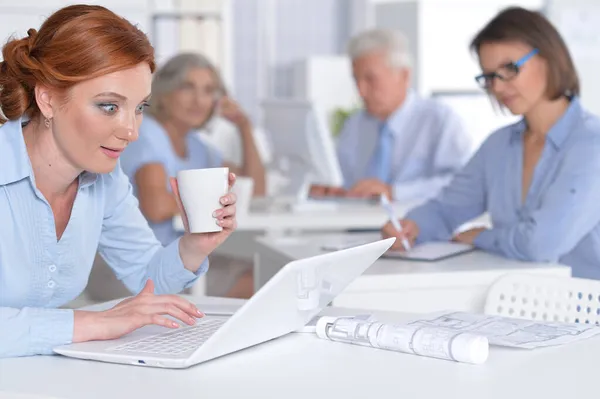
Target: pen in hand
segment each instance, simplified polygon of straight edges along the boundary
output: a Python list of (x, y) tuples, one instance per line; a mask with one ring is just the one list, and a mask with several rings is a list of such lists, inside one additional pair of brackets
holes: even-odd
[[(390, 220), (393, 226), (398, 232), (402, 232), (402, 228), (400, 224), (393, 208), (386, 194), (382, 193), (380, 196), (380, 202), (383, 207), (387, 213)], [(402, 244), (405, 250), (407, 251), (411, 249), (411, 246), (405, 236), (402, 240)]]

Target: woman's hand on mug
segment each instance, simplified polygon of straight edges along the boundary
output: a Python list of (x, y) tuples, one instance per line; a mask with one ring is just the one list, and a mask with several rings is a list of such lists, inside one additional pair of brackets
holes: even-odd
[[(123, 300), (112, 308), (103, 312), (85, 311), (74, 311), (74, 329), (73, 342), (84, 342), (94, 340), (104, 340), (115, 339), (127, 334), (147, 325), (158, 325), (173, 329), (179, 327), (183, 324), (194, 325), (197, 318), (205, 316), (193, 303), (175, 295), (154, 295), (154, 283), (149, 279), (142, 291), (136, 296)], [(168, 315), (180, 321), (176, 322), (166, 317)]]
[(177, 202), (182, 218), (186, 233), (180, 240), (179, 248), (181, 257), (186, 268), (192, 272), (196, 272), (202, 263), (204, 259), (226, 240), (237, 227), (236, 210), (237, 197), (231, 190), (235, 183), (236, 179), (235, 174), (229, 173), (229, 191), (225, 196), (221, 197), (220, 202), (223, 207), (214, 211), (213, 215), (216, 224), (222, 227), (222, 231), (206, 233), (190, 233), (189, 222), (180, 198), (179, 190), (176, 178), (170, 178), (171, 186)]
[(417, 224), (413, 221), (408, 219), (404, 219), (399, 221), (402, 231), (396, 230), (391, 222), (386, 223), (382, 229), (382, 234), (383, 238), (395, 237), (396, 240), (390, 250), (406, 251), (402, 243), (404, 239), (408, 240), (409, 244), (413, 247), (419, 233), (419, 229)]

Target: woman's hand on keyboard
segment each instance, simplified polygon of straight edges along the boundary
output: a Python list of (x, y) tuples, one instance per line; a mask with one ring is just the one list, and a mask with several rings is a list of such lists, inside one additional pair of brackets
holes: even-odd
[(105, 340), (118, 338), (146, 325), (157, 325), (172, 328), (177, 328), (181, 325), (164, 316), (169, 315), (188, 325), (196, 324), (196, 319), (205, 316), (196, 306), (188, 301), (175, 295), (154, 295), (154, 283), (149, 279), (144, 288), (138, 295), (124, 300), (111, 309), (102, 312), (84, 311), (75, 311), (73, 342), (82, 342), (94, 340)]

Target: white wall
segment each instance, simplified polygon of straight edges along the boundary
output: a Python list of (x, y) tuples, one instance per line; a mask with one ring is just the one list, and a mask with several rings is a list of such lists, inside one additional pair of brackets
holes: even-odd
[(160, 65), (173, 56), (181, 52), (198, 52), (207, 56), (220, 70), (227, 86), (233, 85), (233, 62), (231, 47), (231, 8), (234, 0), (146, 0), (151, 5), (149, 13), (153, 16), (155, 21), (152, 27), (151, 40), (155, 48), (157, 61)]
[(599, 77), (600, 65), (600, 1), (588, 0), (556, 0), (548, 2), (547, 13), (550, 20), (555, 24), (565, 40), (573, 57), (580, 80), (582, 104), (590, 111), (600, 115), (600, 81)]
[(349, 0), (237, 0), (233, 11), (233, 21), (234, 31), (233, 51), (236, 62), (234, 66), (235, 83), (233, 90), (240, 102), (257, 121), (260, 117), (260, 100), (269, 97), (294, 97), (294, 65), (312, 55), (332, 55), (342, 53), (349, 34)]
[(251, 116), (255, 121), (259, 113), (259, 98), (263, 97), (266, 86), (267, 72), (265, 61), (265, 53), (264, 42), (262, 38), (264, 26), (260, 28), (262, 24), (261, 17), (265, 10), (264, 0), (244, 0), (236, 1), (232, 11), (232, 23), (234, 27), (231, 52), (235, 61), (232, 66), (233, 79), (234, 83), (230, 88), (239, 103)]
[[(228, 31), (223, 25), (230, 25), (227, 13), (229, 4), (232, 0), (108, 0), (92, 0), (85, 3), (104, 6), (139, 26), (149, 37), (156, 50), (156, 58), (159, 65), (167, 59), (181, 51), (199, 51), (207, 54), (223, 70), (226, 81), (231, 82), (231, 66), (234, 62), (231, 58)], [(17, 2), (13, 0), (0, 0), (0, 38), (5, 40), (12, 35), (19, 37), (24, 36), (29, 28), (39, 29), (42, 22), (56, 10), (71, 4), (82, 3), (75, 0), (25, 0)], [(178, 10), (183, 10), (183, 14), (205, 12), (220, 13), (222, 19), (188, 20), (169, 17), (177, 14)], [(153, 15), (161, 17), (153, 21)]]
[[(43, 21), (51, 14), (58, 9), (68, 5), (80, 3), (80, 1), (68, 0), (19, 0), (18, 2), (14, 0), (0, 0), (0, 37), (4, 42), (10, 35), (25, 36), (27, 29), (32, 28), (38, 29)], [(87, 1), (88, 4), (97, 4), (109, 8), (118, 14), (139, 25), (141, 29), (147, 32), (150, 24), (149, 13), (149, 3), (145, 0), (130, 0), (126, 1), (110, 0), (103, 0), (93, 1)]]
[[(220, 70), (224, 67), (223, 63), (224, 59), (223, 55), (222, 28), (221, 20), (211, 19), (200, 21), (190, 18), (191, 19), (184, 19), (180, 21), (179, 42), (179, 51), (184, 52), (199, 52), (207, 56)], [(190, 13), (205, 12), (219, 14), (224, 3), (220, 0), (179, 0), (179, 4), (183, 14)]]
[(292, 76), (290, 80), (293, 84), (292, 91), (294, 97), (309, 100), (327, 124), (331, 128), (332, 117), (339, 108), (352, 109), (361, 106), (361, 101), (353, 79), (350, 59), (344, 55), (311, 56), (307, 59), (296, 62), (292, 70)]

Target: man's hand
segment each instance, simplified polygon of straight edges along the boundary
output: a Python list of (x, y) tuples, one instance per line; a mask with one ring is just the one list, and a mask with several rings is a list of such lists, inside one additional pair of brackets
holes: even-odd
[(384, 192), (391, 201), (393, 198), (392, 191), (392, 186), (388, 185), (377, 179), (364, 179), (355, 184), (348, 192), (347, 195), (351, 197), (371, 197), (378, 196)]
[(311, 185), (309, 196), (314, 198), (325, 197), (341, 197), (346, 196), (346, 190), (341, 187), (334, 187), (318, 185)]

